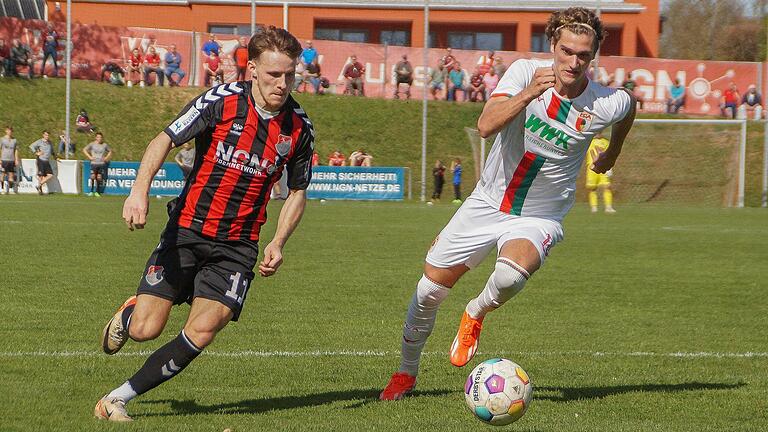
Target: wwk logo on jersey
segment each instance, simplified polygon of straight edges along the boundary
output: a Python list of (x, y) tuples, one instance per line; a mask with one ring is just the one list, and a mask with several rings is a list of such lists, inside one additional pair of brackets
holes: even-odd
[(529, 130), (534, 134), (538, 133), (539, 136), (549, 142), (553, 142), (555, 145), (567, 150), (568, 148), (570, 136), (563, 131), (555, 127), (548, 124), (539, 118), (535, 114), (531, 114), (525, 124), (525, 128)]
[(223, 166), (240, 170), (240, 171), (254, 175), (272, 175), (277, 169), (276, 165), (267, 159), (262, 159), (256, 154), (252, 154), (242, 149), (235, 149), (235, 146), (230, 145), (220, 140), (217, 145), (216, 156), (216, 163)]
[(148, 267), (147, 272), (145, 279), (148, 284), (152, 286), (156, 285), (163, 280), (163, 273), (164, 269), (163, 266), (158, 266), (152, 265)]

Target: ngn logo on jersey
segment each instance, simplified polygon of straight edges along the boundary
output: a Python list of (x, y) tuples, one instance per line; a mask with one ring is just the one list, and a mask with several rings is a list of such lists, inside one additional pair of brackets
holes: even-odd
[(267, 159), (260, 159), (257, 154), (253, 154), (241, 149), (236, 150), (234, 146), (229, 145), (220, 140), (217, 145), (216, 154), (216, 163), (230, 168), (234, 168), (253, 175), (270, 175), (275, 172), (277, 166)]

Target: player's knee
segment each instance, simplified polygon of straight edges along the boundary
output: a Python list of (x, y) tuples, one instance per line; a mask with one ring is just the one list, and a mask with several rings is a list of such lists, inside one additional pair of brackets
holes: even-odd
[(204, 348), (212, 343), (218, 331), (218, 330), (197, 324), (193, 323), (188, 323), (184, 329), (185, 334), (197, 347)]
[(427, 307), (435, 307), (439, 306), (449, 293), (449, 288), (432, 280), (425, 275), (423, 275), (417, 285), (416, 296), (418, 304)]
[(131, 318), (129, 328), (129, 335), (132, 340), (139, 342), (152, 340), (158, 337), (162, 331), (162, 326), (155, 325), (145, 320), (136, 319), (135, 316)]
[(492, 277), (494, 285), (500, 290), (509, 290), (513, 293), (519, 292), (524, 286), (530, 275), (523, 267), (511, 260), (501, 257), (499, 257), (495, 265), (495, 269), (491, 277)]

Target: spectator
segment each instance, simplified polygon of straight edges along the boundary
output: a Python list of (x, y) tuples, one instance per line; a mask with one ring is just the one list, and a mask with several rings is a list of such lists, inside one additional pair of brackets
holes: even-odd
[(464, 82), (466, 78), (466, 74), (462, 68), (460, 62), (456, 62), (454, 67), (449, 73), (448, 101), (456, 101), (456, 91), (461, 90), (464, 96), (465, 102), (468, 98), (468, 94)]
[(339, 150), (337, 149), (329, 156), (328, 165), (331, 166), (345, 166), (346, 164), (346, 158), (344, 154)]
[(679, 79), (675, 79), (674, 84), (669, 87), (669, 93), (670, 97), (667, 101), (667, 114), (677, 114), (681, 107), (685, 106), (685, 86), (681, 84)]
[(99, 197), (104, 190), (104, 183), (107, 173), (107, 165), (112, 156), (112, 151), (109, 145), (103, 142), (103, 134), (99, 132), (95, 134), (95, 141), (88, 144), (83, 150), (84, 155), (90, 160), (90, 192), (86, 195)]
[(38, 185), (36, 188), (39, 194), (43, 196), (43, 187), (53, 176), (53, 171), (49, 160), (56, 157), (53, 151), (53, 146), (49, 139), (49, 133), (46, 129), (42, 134), (42, 138), (36, 141), (30, 145), (30, 149), (36, 156)]
[(138, 80), (140, 85), (140, 87), (144, 87), (143, 70), (142, 72), (143, 64), (143, 57), (138, 48), (134, 48), (129, 56), (126, 68), (126, 72), (128, 76), (127, 87), (132, 87), (134, 82)]
[(429, 88), (432, 95), (435, 100), (439, 99), (438, 98), (437, 92), (442, 91), (446, 84), (447, 77), (447, 73), (442, 63), (438, 63), (437, 68), (432, 70), (430, 80)]
[(489, 70), (493, 68), (495, 60), (495, 50), (489, 50), (487, 55), (481, 56), (478, 62), (479, 72), (483, 77)]
[(372, 165), (372, 161), (373, 157), (370, 154), (366, 153), (364, 149), (360, 148), (360, 149), (352, 153), (349, 158), (350, 166), (360, 166), (369, 167)]
[(15, 183), (15, 173), (16, 167), (20, 164), (20, 160), (17, 145), (17, 141), (13, 136), (13, 130), (11, 126), (5, 126), (5, 135), (0, 140), (0, 166), (2, 170), (0, 173), (0, 193), (7, 194), (11, 191), (16, 194)]
[(58, 65), (57, 61), (58, 53), (58, 34), (49, 22), (44, 38), (43, 51), (43, 57), (40, 72), (44, 79), (48, 77), (45, 70), (46, 63), (49, 56), (52, 60), (54, 68), (53, 73), (54, 78), (58, 76)]
[(487, 73), (483, 77), (483, 82), (485, 86), (486, 101), (488, 99), (497, 86), (501, 76), (497, 74), (495, 68), (490, 68)]
[(304, 80), (305, 86), (307, 81), (312, 85), (316, 94), (324, 94), (324, 89), (322, 85), (322, 80), (321, 69), (318, 63), (317, 56), (306, 66), (306, 70), (304, 72)]
[(504, 62), (502, 57), (496, 56), (494, 60), (494, 64), (493, 68), (495, 72), (499, 77), (503, 77), (507, 69), (507, 67)]
[(461, 185), (462, 167), (460, 158), (454, 158), (451, 164), (451, 171), (453, 175), (453, 184), (455, 197), (452, 203), (457, 204), (462, 204)]
[(469, 100), (473, 102), (485, 101), (486, 97), (485, 92), (486, 90), (484, 82), (484, 77), (481, 71), (481, 67), (477, 66), (474, 74), (470, 77), (469, 92)]
[(62, 130), (59, 138), (60, 138), (58, 146), (58, 154), (61, 155), (63, 154), (68, 159), (70, 155), (74, 155), (76, 150), (74, 144), (71, 140), (71, 137), (67, 137), (66, 130)]
[(148, 85), (150, 82), (149, 77), (151, 73), (155, 74), (157, 81), (157, 85), (162, 87), (164, 84), (164, 79), (165, 75), (163, 70), (160, 64), (161, 62), (160, 56), (156, 52), (155, 47), (151, 46), (148, 49), (148, 53), (145, 57), (144, 62), (145, 60), (144, 79)]
[(365, 72), (365, 68), (361, 63), (357, 61), (357, 57), (353, 54), (344, 69), (343, 75), (346, 81), (345, 94), (364, 96), (364, 84), (362, 76)]
[(184, 173), (184, 177), (187, 178), (191, 172), (194, 165), (195, 157), (195, 147), (188, 142), (182, 145), (182, 149), (177, 153), (174, 159)]
[(637, 84), (633, 78), (631, 71), (627, 76), (627, 80), (625, 80), (622, 86), (628, 91), (635, 96), (638, 105), (640, 110), (643, 110), (644, 104), (644, 99), (642, 95), (638, 90)]
[(211, 56), (212, 53), (215, 53), (218, 57), (220, 53), (221, 45), (216, 41), (216, 37), (213, 33), (209, 35), (209, 40), (203, 44), (202, 48), (202, 52), (207, 56)]
[(87, 111), (82, 107), (76, 119), (77, 132), (88, 133), (92, 133), (95, 128), (90, 121)]
[(9, 67), (11, 75), (19, 78), (18, 69), (19, 66), (26, 66), (28, 69), (28, 78), (31, 79), (34, 77), (34, 68), (31, 51), (27, 45), (21, 43), (20, 39), (13, 39), (12, 46), (10, 50), (10, 62)]
[(0, 78), (11, 74), (11, 67), (9, 66), (10, 62), (10, 47), (6, 44), (4, 39), (0, 39)]
[(747, 110), (753, 110), (753, 120), (761, 120), (763, 111), (762, 104), (762, 98), (760, 94), (757, 90), (755, 84), (750, 84), (746, 93), (743, 95), (739, 109), (740, 118), (747, 118)]
[(410, 92), (413, 81), (413, 68), (411, 64), (408, 60), (406, 54), (402, 54), (402, 60), (398, 62), (395, 67), (395, 87), (394, 98), (399, 100), (399, 94), (400, 84), (405, 84), (408, 86), (405, 93), (407, 99), (410, 99), (411, 94)]
[(439, 201), (442, 193), (442, 189), (444, 184), (444, 176), (446, 169), (444, 165), (441, 160), (436, 160), (435, 164), (432, 171), (433, 176), (434, 180), (434, 189), (432, 197), (432, 201), (433, 200)]
[(204, 86), (207, 87), (211, 86), (211, 76), (214, 80), (213, 86), (220, 84), (224, 82), (223, 69), (220, 62), (217, 52), (211, 50), (211, 53), (207, 60), (203, 63), (205, 74), (204, 82)]
[(736, 117), (737, 107), (740, 101), (740, 95), (734, 82), (730, 82), (729, 88), (724, 91), (721, 100), (720, 109), (721, 107), (721, 113), (723, 117), (728, 117), (729, 115), (727, 111), (730, 110), (730, 117), (735, 119)]
[(306, 46), (303, 50), (300, 56), (300, 62), (304, 64), (305, 67), (309, 65), (314, 61), (317, 60), (318, 55), (317, 50), (313, 47), (313, 43), (310, 39), (306, 41)]
[(247, 41), (245, 37), (239, 37), (239, 44), (233, 52), (232, 57), (236, 67), (237, 74), (236, 81), (245, 81), (246, 77), (247, 66), (248, 60), (248, 52)]
[(319, 165), (319, 155), (315, 150), (313, 153), (311, 165), (312, 166), (314, 167)]
[(454, 69), (457, 65), (456, 58), (452, 54), (452, 48), (448, 47), (446, 50), (446, 55), (443, 56), (440, 61), (447, 73)]
[(303, 63), (299, 62), (297, 64), (294, 72), (295, 78), (292, 90), (298, 93), (303, 92), (300, 89), (303, 85), (304, 89), (302, 90), (306, 91), (307, 77), (305, 67)]
[[(185, 76), (185, 72), (181, 69), (182, 57), (178, 52), (175, 43), (170, 46), (171, 50), (166, 53), (165, 58), (165, 75), (168, 80), (170, 86), (178, 86)], [(177, 74), (178, 80), (174, 81), (173, 74)]]
[(111, 61), (106, 63), (102, 66), (101, 76), (101, 80), (105, 82), (105, 73), (107, 77), (107, 82), (114, 85), (123, 85), (125, 81), (125, 70), (120, 66), (116, 63)]

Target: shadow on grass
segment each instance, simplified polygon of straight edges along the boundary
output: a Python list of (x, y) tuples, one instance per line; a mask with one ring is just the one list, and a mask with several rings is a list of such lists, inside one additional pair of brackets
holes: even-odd
[[(172, 412), (164, 413), (147, 413), (136, 417), (174, 416), (188, 414), (255, 414), (278, 410), (283, 410), (317, 406), (338, 402), (355, 402), (343, 408), (348, 409), (356, 408), (378, 401), (381, 389), (363, 389), (358, 390), (336, 391), (312, 394), (300, 396), (288, 396), (259, 399), (249, 399), (235, 402), (212, 405), (201, 405), (193, 400), (175, 400), (167, 399), (138, 401), (142, 404), (170, 404)], [(408, 398), (428, 396), (441, 396), (455, 392), (455, 390), (437, 389), (439, 390), (415, 391)]]
[[(717, 390), (731, 390), (740, 388), (747, 385), (744, 383), (727, 384), (723, 383), (706, 383), (693, 382), (689, 383), (669, 384), (648, 384), (616, 386), (596, 387), (566, 387), (534, 386), (534, 399), (547, 400), (558, 402), (565, 402), (578, 400), (601, 399), (610, 396), (636, 392), (673, 393), (688, 391)], [(542, 395), (541, 392), (554, 393), (558, 393), (554, 395), (547, 394)]]

